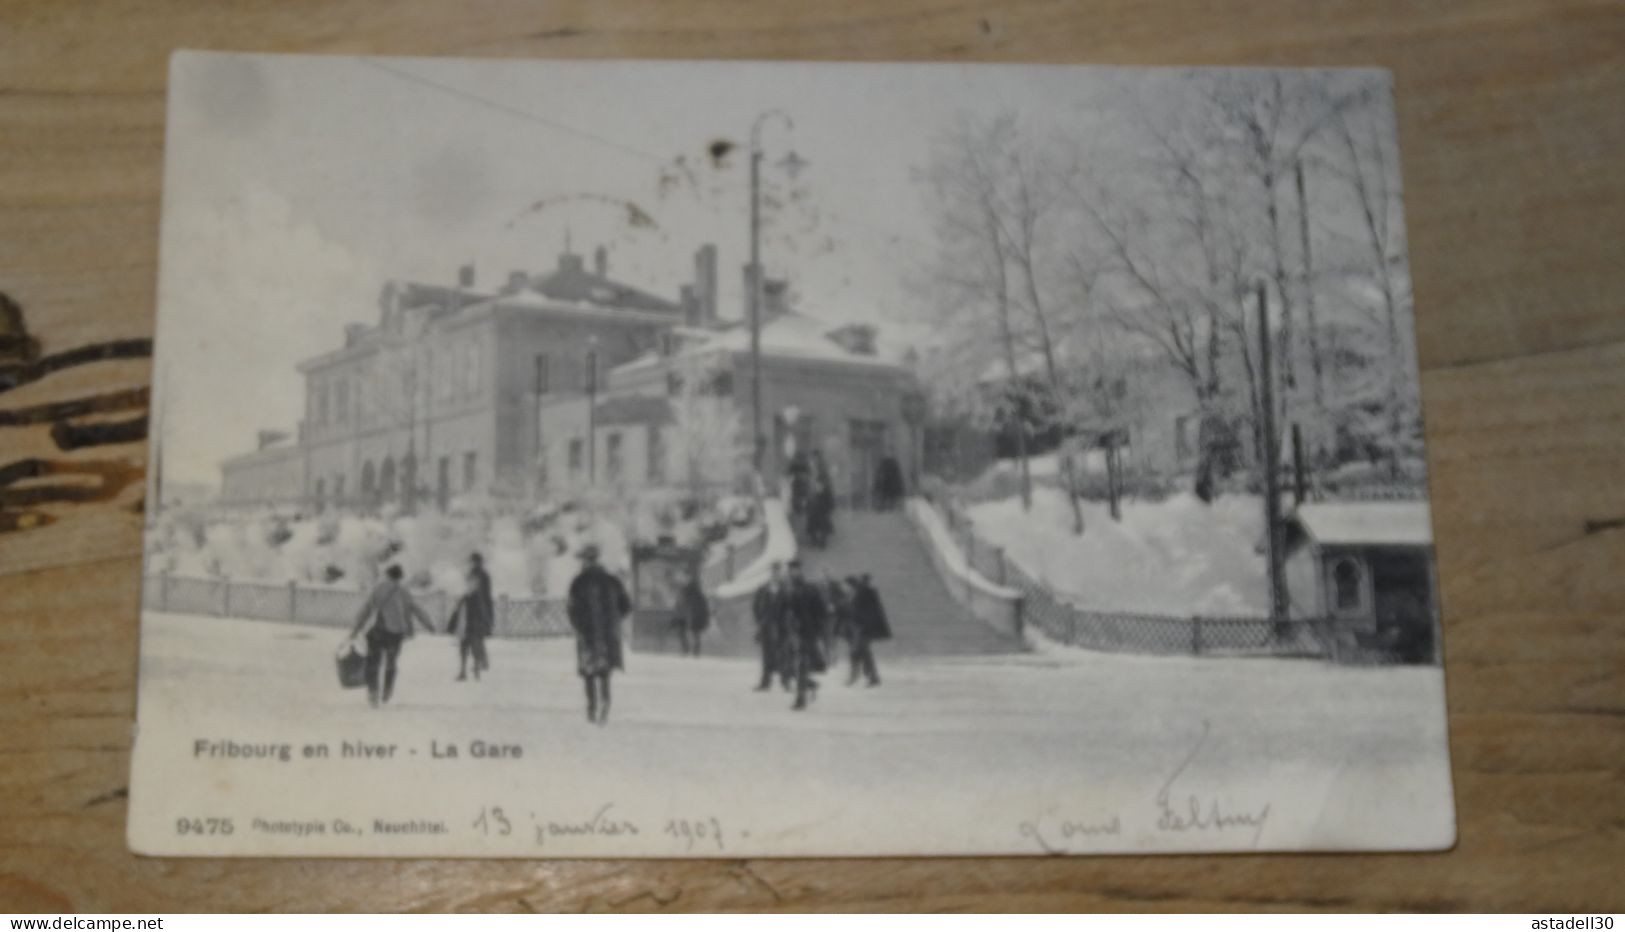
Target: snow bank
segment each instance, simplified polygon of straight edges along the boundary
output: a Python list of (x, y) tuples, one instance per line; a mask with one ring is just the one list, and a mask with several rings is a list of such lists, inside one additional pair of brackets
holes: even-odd
[(942, 578), (951, 597), (976, 618), (1003, 633), (1016, 636), (1023, 635), (1021, 610), (1022, 594), (1017, 590), (991, 582), (970, 566), (934, 507), (922, 499), (912, 498), (907, 501), (907, 511), (922, 539), (934, 568)]
[(608, 493), (569, 503), (541, 505), (529, 511), (455, 508), (446, 513), (403, 515), (387, 510), (375, 515), (333, 514), (306, 516), (272, 511), (220, 513), (176, 510), (164, 513), (147, 532), (148, 571), (178, 576), (327, 586), (361, 591), (375, 584), (384, 566), (397, 562), (414, 584), (450, 594), (463, 593), (469, 554), (481, 553), (496, 594), (516, 597), (561, 596), (581, 567), (575, 555), (588, 543), (599, 546), (602, 563), (613, 572), (630, 572), (631, 541), (669, 534), (681, 543), (696, 544), (719, 522), (727, 522), (732, 538), (746, 540), (756, 527), (726, 508), (689, 507), (671, 495), (619, 495)]
[(1223, 496), (1208, 506), (1186, 492), (1159, 503), (1124, 501), (1121, 522), (1113, 521), (1105, 503), (1082, 502), (1086, 530), (1081, 536), (1072, 534), (1072, 515), (1063, 490), (1037, 487), (1031, 513), (1023, 510), (1018, 497), (972, 505), (967, 510), (979, 538), (1004, 548), (1006, 557), (1068, 602), (1083, 608), (1177, 615), (1266, 615), (1269, 606), (1266, 560), (1255, 548), (1263, 534), (1262, 503), (1254, 496)]
[(785, 563), (795, 558), (797, 551), (796, 540), (782, 499), (769, 498), (762, 500), (762, 511), (767, 537), (763, 552), (732, 579), (718, 586), (714, 596), (719, 599), (727, 599), (751, 593), (768, 581), (772, 563)]

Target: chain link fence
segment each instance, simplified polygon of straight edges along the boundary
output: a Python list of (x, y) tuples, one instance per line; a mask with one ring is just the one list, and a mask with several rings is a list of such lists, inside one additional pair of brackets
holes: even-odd
[(952, 537), (970, 566), (987, 579), (1023, 592), (1023, 625), (1035, 627), (1050, 639), (1063, 644), (1110, 652), (1197, 656), (1210, 655), (1324, 657), (1331, 651), (1321, 623), (1306, 619), (1274, 620), (1267, 617), (1227, 616), (1182, 616), (1084, 609), (1063, 601), (1045, 584), (1008, 558), (1003, 548), (978, 535), (971, 520), (955, 506), (933, 502), (942, 511)]
[[(367, 591), (296, 584), (176, 576), (165, 573), (145, 576), (142, 594), (142, 607), (148, 610), (217, 617), (283, 622), (333, 628), (349, 628), (367, 600)], [(510, 598), (504, 595), (495, 599), (494, 637), (539, 638), (564, 636), (572, 634), (565, 599), (542, 597)], [(708, 590), (730, 579), (754, 561), (766, 548), (765, 527), (742, 542), (714, 546), (702, 569), (702, 583)], [(457, 601), (445, 592), (433, 591), (411, 594), (439, 628), (445, 625)]]

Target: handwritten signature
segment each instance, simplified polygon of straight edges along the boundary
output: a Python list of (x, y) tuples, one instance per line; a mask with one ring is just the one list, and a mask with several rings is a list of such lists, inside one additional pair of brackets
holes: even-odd
[(1227, 811), (1216, 796), (1204, 798), (1194, 793), (1175, 796), (1173, 786), (1200, 753), (1211, 731), (1210, 723), (1204, 720), (1201, 733), (1187, 756), (1162, 784), (1155, 798), (1158, 814), (1156, 829), (1167, 832), (1221, 832), (1233, 829), (1253, 829), (1251, 844), (1255, 848), (1270, 814), (1271, 805), (1267, 803), (1257, 810), (1250, 812)]

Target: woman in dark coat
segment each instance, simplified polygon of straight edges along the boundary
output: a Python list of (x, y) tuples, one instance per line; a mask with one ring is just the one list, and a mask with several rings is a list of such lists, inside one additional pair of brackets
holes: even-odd
[(577, 639), (578, 674), (583, 678), (588, 700), (588, 720), (602, 725), (606, 723), (610, 705), (610, 678), (613, 670), (623, 669), (620, 629), (622, 621), (632, 608), (625, 586), (598, 563), (599, 549), (589, 544), (579, 553), (583, 568), (569, 587), (568, 614)]
[(473, 660), (474, 679), (478, 680), (481, 672), (489, 667), (485, 641), (494, 630), (494, 607), (489, 576), (483, 568), (483, 561), (479, 552), (470, 555), (466, 591), (459, 601), (448, 624), (448, 632), (457, 633), (461, 624), (459, 643), (460, 668), (456, 679), (461, 682), (467, 679), (469, 660)]

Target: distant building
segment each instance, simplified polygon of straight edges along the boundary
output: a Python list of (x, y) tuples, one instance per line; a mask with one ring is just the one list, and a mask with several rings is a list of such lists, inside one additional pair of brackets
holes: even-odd
[[(752, 360), (749, 327), (740, 324), (709, 329), (674, 328), (656, 348), (609, 370), (592, 396), (556, 397), (539, 413), (546, 474), (565, 485), (729, 485), (747, 472), (752, 446)], [(794, 452), (818, 450), (826, 460), (839, 502), (867, 505), (878, 466), (884, 456), (895, 456), (906, 475), (913, 475), (917, 438), (905, 416), (905, 400), (915, 389), (914, 377), (902, 360), (882, 353), (874, 326), (837, 326), (786, 308), (771, 288), (761, 336), (761, 391), (764, 440), (763, 474), (770, 485), (782, 476)]]
[(1329, 619), (1352, 644), (1389, 650), (1410, 661), (1436, 660), (1438, 613), (1436, 571), (1428, 501), (1305, 503), (1285, 519), (1286, 570), (1291, 615), (1302, 618)]
[(364, 507), (407, 498), (444, 505), (453, 494), (505, 488), (520, 492), (536, 481), (538, 408), (549, 394), (580, 392), (590, 354), (611, 367), (649, 353), (675, 327), (709, 328), (716, 321), (716, 249), (708, 245), (697, 252), (695, 282), (674, 302), (611, 279), (605, 250), (597, 249), (590, 269), (581, 256), (565, 251), (551, 271), (539, 275), (516, 270), (495, 290), (478, 289), (472, 266), (462, 268), (456, 286), (390, 282), (382, 289), (377, 323), (348, 325), (343, 346), (297, 364), (305, 379), (305, 416), (294, 439), (283, 443), (262, 432), (260, 449), (222, 462), (222, 499), (228, 503), (291, 502), (318, 506), (333, 503)]
[[(602, 248), (590, 267), (567, 251), (548, 274), (513, 273), (494, 292), (477, 288), (472, 267), (462, 269), (456, 286), (391, 282), (382, 289), (377, 323), (348, 325), (343, 346), (297, 364), (305, 379), (305, 415), (294, 438), (261, 430), (258, 449), (223, 461), (222, 500), (228, 504), (279, 503), (371, 507), (410, 498), (419, 505), (444, 507), (454, 495), (470, 492), (509, 494), (599, 486), (731, 486), (742, 480), (750, 457), (750, 341), (748, 327), (717, 319), (716, 249), (708, 244), (696, 252), (693, 278), (675, 302), (612, 280)], [(916, 438), (904, 416), (904, 401), (914, 384), (907, 365), (885, 352), (871, 324), (833, 325), (791, 310), (785, 281), (766, 279), (761, 373), (766, 479), (774, 481), (796, 449), (823, 451), (843, 502), (865, 502), (881, 457), (891, 455), (912, 476)]]

